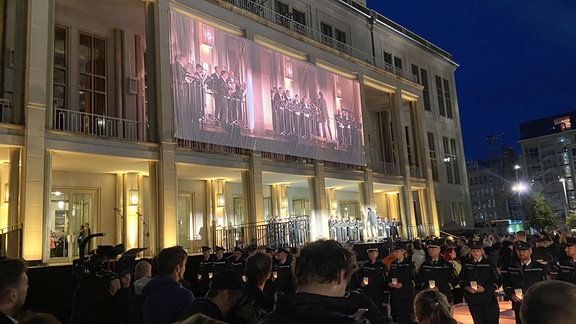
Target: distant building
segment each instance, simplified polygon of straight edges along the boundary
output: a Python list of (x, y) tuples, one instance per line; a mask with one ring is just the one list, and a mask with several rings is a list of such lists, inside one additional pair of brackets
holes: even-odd
[(495, 221), (511, 219), (512, 220), (521, 220), (521, 214), (519, 201), (512, 189), (517, 182), (516, 175), (519, 171), (514, 168), (517, 158), (512, 147), (506, 147), (502, 149), (500, 155), (492, 154), (490, 159), (482, 161), (476, 160), (467, 162), (467, 170), (473, 216), (475, 221), (478, 226), (487, 226)]
[(521, 138), (519, 142), (524, 160), (523, 170), (525, 171), (525, 177), (533, 194), (542, 194), (546, 202), (553, 210), (558, 219), (559, 224), (563, 224), (566, 216), (571, 208), (576, 207), (576, 200), (574, 187), (576, 148), (576, 112), (568, 112), (566, 113), (526, 122), (520, 125)]

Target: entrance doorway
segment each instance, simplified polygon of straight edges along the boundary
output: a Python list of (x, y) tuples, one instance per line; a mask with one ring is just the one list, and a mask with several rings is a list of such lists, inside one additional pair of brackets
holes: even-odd
[[(79, 256), (79, 238), (84, 237), (94, 233), (93, 228), (93, 223), (96, 218), (97, 211), (98, 191), (95, 189), (84, 189), (54, 188), (51, 193), (50, 198), (50, 210), (48, 224), (48, 238), (49, 258), (51, 262), (68, 261)], [(93, 242), (89, 242), (86, 246), (84, 255), (88, 255), (89, 251), (96, 247)]]

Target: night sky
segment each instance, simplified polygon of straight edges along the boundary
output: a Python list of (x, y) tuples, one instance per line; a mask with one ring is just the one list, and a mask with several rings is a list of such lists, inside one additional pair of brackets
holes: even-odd
[(576, 0), (401, 0), (368, 0), (366, 5), (450, 53), (459, 67), (456, 71), (456, 83), (466, 160), (486, 159), (489, 153), (485, 136), (502, 133), (500, 146), (514, 146), (518, 153), (517, 142), (520, 138), (519, 123), (576, 110)]

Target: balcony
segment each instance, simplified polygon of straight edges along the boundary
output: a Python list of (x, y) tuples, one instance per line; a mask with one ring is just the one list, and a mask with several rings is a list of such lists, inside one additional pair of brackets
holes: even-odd
[(108, 138), (113, 138), (132, 141), (146, 141), (146, 137), (145, 124), (141, 122), (113, 117), (82, 112), (59, 108), (53, 108), (53, 129), (67, 132), (83, 134), (93, 136)]
[(330, 47), (364, 62), (385, 70), (410, 81), (417, 82), (417, 76), (407, 73), (401, 69), (392, 67), (382, 59), (373, 56), (349, 45), (324, 34), (294, 20), (288, 15), (281, 14), (262, 5), (256, 2), (248, 0), (226, 0), (226, 2), (251, 13), (260, 16), (266, 20), (298, 33), (318, 42)]

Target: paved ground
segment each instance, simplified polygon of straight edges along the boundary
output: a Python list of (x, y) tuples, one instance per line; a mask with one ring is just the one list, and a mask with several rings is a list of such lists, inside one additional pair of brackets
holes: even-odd
[[(513, 310), (511, 308), (511, 303), (508, 301), (503, 301), (499, 303), (500, 305), (500, 317), (499, 324), (515, 324), (515, 319)], [(454, 306), (454, 316), (457, 321), (464, 324), (473, 324), (473, 322), (467, 306), (466, 304), (458, 304)]]

